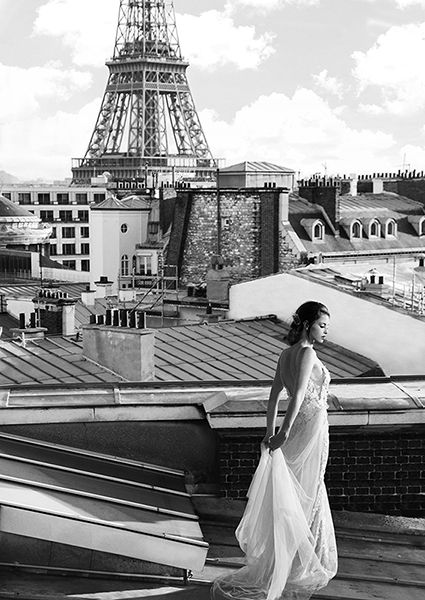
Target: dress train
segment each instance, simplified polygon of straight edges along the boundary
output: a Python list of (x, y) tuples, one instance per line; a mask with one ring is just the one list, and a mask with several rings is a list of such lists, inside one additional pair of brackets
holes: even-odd
[(324, 476), (328, 454), (327, 392), (330, 376), (325, 366), (318, 382), (310, 378), (305, 397), (286, 441), (282, 448), (271, 453), (263, 446), (259, 463), (248, 491), (248, 503), (241, 521), (236, 531), (236, 537), (246, 556), (247, 564), (237, 571), (214, 581), (211, 593), (212, 600), (307, 600), (318, 590), (326, 586), (337, 570), (337, 553), (334, 529), (324, 481)]

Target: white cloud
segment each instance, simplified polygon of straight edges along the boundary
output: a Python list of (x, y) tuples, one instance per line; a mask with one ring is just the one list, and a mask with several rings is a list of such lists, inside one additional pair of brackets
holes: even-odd
[[(273, 36), (269, 33), (257, 35), (255, 26), (237, 26), (226, 8), (223, 12), (215, 10), (206, 11), (197, 16), (187, 14), (177, 15), (179, 34), (185, 57), (194, 65), (206, 68), (216, 68), (230, 63), (240, 69), (255, 68), (275, 52), (272, 46)], [(38, 9), (38, 15), (34, 25), (34, 34), (58, 37), (71, 52), (75, 65), (103, 67), (105, 59), (113, 55), (113, 45), (118, 16), (116, 3), (102, 0), (49, 0)]]
[(425, 8), (425, 0), (396, 0), (397, 6), (402, 9), (403, 9), (407, 8), (411, 6), (415, 6), (419, 5), (420, 7)]
[(358, 107), (358, 110), (363, 113), (376, 116), (385, 113), (385, 111), (383, 107), (375, 104), (366, 104), (360, 103)]
[(318, 87), (338, 97), (338, 98), (342, 98), (344, 91), (344, 87), (343, 83), (336, 78), (328, 75), (327, 69), (323, 69), (318, 75), (313, 75), (313, 79)]
[(239, 6), (252, 8), (260, 11), (265, 12), (281, 8), (288, 5), (307, 6), (311, 6), (317, 4), (319, 4), (321, 0), (229, 0), (227, 4), (230, 7)]
[(0, 64), (0, 79), (2, 83), (0, 87), (0, 122), (23, 117), (27, 118), (38, 111), (44, 100), (53, 99), (61, 101), (69, 99), (73, 93), (88, 88), (91, 82), (90, 74), (75, 70), (65, 70), (60, 63), (51, 62), (43, 66), (26, 69), (14, 66), (8, 66)]
[(103, 0), (49, 0), (38, 9), (38, 14), (34, 24), (34, 34), (55, 37), (59, 38), (66, 47), (70, 48), (74, 64), (81, 66), (89, 66), (104, 67), (105, 58), (112, 56), (118, 15), (117, 3)]
[(46, 118), (39, 116), (30, 120), (23, 119), (4, 123), (1, 127), (0, 162), (1, 168), (19, 177), (26, 179), (44, 177), (54, 179), (59, 179), (71, 176), (71, 157), (79, 157), (84, 155), (99, 108), (100, 99), (98, 98), (75, 113), (68, 113), (60, 111), (50, 117)]
[(215, 155), (227, 158), (228, 164), (245, 160), (266, 160), (297, 169), (302, 168), (305, 173), (311, 173), (321, 169), (323, 163), (327, 163), (330, 172), (347, 172), (368, 170), (373, 163), (375, 169), (383, 169), (387, 167), (389, 154), (393, 153), (395, 144), (393, 137), (386, 133), (364, 129), (360, 130), (354, 129), (338, 116), (320, 96), (308, 89), (298, 89), (292, 97), (277, 93), (259, 97), (255, 102), (240, 109), (231, 123), (220, 120), (213, 111), (202, 111), (201, 118), (207, 137)]
[(272, 45), (273, 35), (267, 32), (257, 36), (255, 26), (237, 26), (228, 12), (220, 12), (213, 9), (198, 16), (186, 14), (177, 16), (177, 20), (183, 55), (188, 58), (191, 64), (203, 68), (213, 69), (229, 64), (235, 66), (239, 69), (254, 69), (271, 56), (275, 51)]
[(425, 60), (425, 23), (393, 27), (378, 37), (377, 42), (366, 52), (356, 51), (352, 56), (356, 64), (352, 72), (359, 82), (360, 94), (367, 88), (379, 88), (382, 92), (383, 108), (390, 113), (400, 115), (410, 114), (425, 107), (425, 73), (421, 67)]

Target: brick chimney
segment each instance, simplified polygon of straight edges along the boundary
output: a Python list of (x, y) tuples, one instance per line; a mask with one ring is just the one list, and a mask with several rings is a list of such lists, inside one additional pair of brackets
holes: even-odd
[(336, 226), (340, 219), (340, 207), (339, 196), (337, 192), (337, 187), (331, 179), (316, 180), (303, 181), (299, 182), (299, 195), (303, 198), (314, 204), (318, 204), (324, 208), (333, 226)]
[(78, 299), (68, 297), (68, 294), (59, 290), (42, 289), (34, 300), (35, 303), (38, 307), (40, 318), (40, 325), (46, 329), (50, 335), (60, 335), (69, 336), (75, 334), (75, 306)]
[(25, 313), (19, 313), (19, 328), (11, 328), (10, 331), (14, 339), (18, 338), (22, 340), (22, 344), (25, 346), (27, 342), (35, 340), (44, 339), (47, 328), (39, 326), (37, 322), (37, 314), (33, 312), (29, 315), (30, 319), (28, 324), (27, 321), (27, 317)]
[(144, 315), (143, 311), (122, 310), (107, 311), (106, 318), (106, 325), (92, 324), (83, 327), (83, 355), (88, 359), (113, 371), (129, 381), (154, 381), (154, 354), (155, 334), (153, 330), (144, 329)]

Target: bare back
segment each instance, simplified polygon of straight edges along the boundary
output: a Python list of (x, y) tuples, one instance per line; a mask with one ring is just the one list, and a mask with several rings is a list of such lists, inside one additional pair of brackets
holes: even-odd
[[(303, 347), (297, 344), (283, 351), (279, 359), (279, 366), (281, 379), (283, 384), (291, 396), (295, 395), (297, 379), (300, 370), (301, 354)], [(315, 379), (319, 377), (322, 371), (322, 364), (316, 354), (316, 359), (313, 365), (311, 375)]]

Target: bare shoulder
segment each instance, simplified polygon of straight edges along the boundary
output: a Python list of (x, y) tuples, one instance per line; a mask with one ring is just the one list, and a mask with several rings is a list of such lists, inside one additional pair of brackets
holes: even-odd
[(308, 346), (304, 347), (301, 347), (299, 351), (298, 358), (301, 363), (309, 364), (309, 363), (313, 364), (317, 359), (317, 356), (315, 351), (312, 347)]

